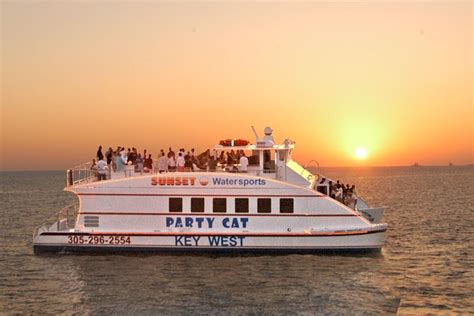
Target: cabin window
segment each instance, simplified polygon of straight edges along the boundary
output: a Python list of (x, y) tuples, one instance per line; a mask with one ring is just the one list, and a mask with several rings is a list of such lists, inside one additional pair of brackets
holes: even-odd
[(238, 213), (248, 213), (249, 211), (249, 199), (247, 198), (236, 198), (235, 201), (235, 212)]
[(257, 212), (260, 213), (271, 213), (271, 199), (269, 198), (259, 198), (257, 201)]
[(218, 213), (225, 213), (227, 209), (226, 206), (226, 198), (214, 198), (213, 201), (213, 212)]
[(183, 210), (183, 203), (182, 198), (169, 198), (169, 211), (172, 212), (182, 212)]
[(294, 199), (290, 198), (283, 198), (281, 199), (280, 200), (280, 213), (293, 213), (294, 211)]
[(191, 212), (204, 212), (205, 207), (204, 206), (204, 198), (191, 198)]

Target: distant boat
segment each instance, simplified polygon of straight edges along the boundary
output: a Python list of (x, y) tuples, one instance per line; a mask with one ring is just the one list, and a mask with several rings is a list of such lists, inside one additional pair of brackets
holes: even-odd
[(449, 166), (454, 166), (452, 162), (451, 163), (450, 161)]
[(421, 166), (417, 163), (419, 162), (415, 162), (412, 166), (413, 167), (419, 167)]

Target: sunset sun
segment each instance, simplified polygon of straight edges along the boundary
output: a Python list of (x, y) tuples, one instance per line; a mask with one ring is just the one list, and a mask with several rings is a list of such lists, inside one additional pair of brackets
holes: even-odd
[(360, 160), (366, 159), (368, 154), (367, 151), (364, 147), (358, 147), (355, 151), (355, 157)]

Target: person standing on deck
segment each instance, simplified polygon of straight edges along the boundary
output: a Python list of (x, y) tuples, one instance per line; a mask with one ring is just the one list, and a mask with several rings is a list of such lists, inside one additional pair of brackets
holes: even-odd
[(183, 156), (183, 153), (180, 151), (178, 155), (178, 157), (176, 161), (177, 170), (180, 172), (184, 172), (185, 160)]
[(165, 154), (163, 150), (162, 150), (160, 158), (158, 160), (158, 167), (159, 173), (162, 173), (167, 171), (168, 169), (168, 159)]
[(98, 161), (101, 160), (103, 160), (104, 156), (102, 152), (102, 146), (100, 145), (97, 151), (96, 158), (97, 156)]
[(170, 146), (169, 149), (167, 156), (169, 158), (173, 157), (175, 160), (175, 153)]
[(176, 170), (176, 161), (173, 153), (173, 155), (168, 154), (168, 170), (171, 172), (175, 172)]
[(106, 152), (105, 156), (107, 161), (107, 165), (110, 165), (112, 163), (113, 155), (113, 150), (110, 146), (109, 148)]
[(192, 163), (197, 163), (197, 157), (196, 159), (195, 149), (193, 148), (192, 147), (191, 152), (190, 154)]
[(135, 160), (135, 164), (134, 171), (142, 173), (143, 172), (144, 164), (144, 159), (139, 152), (137, 155), (137, 158)]
[(144, 172), (151, 172), (153, 169), (153, 161), (152, 156), (153, 155), (149, 154), (147, 159), (145, 156), (144, 161)]
[(122, 148), (121, 150), (116, 157), (116, 165), (117, 171), (121, 171), (125, 169), (125, 165), (127, 162), (127, 155), (123, 147)]
[(189, 152), (184, 156), (185, 162), (185, 166), (184, 164), (185, 171), (193, 171), (193, 161), (191, 160), (191, 156)]
[(248, 167), (248, 158), (247, 158), (244, 153), (240, 158), (239, 162), (240, 166), (240, 172), (245, 173), (247, 173)]
[(97, 171), (98, 181), (105, 180), (106, 180), (107, 177), (106, 176), (108, 168), (106, 161), (105, 161), (102, 159), (100, 159), (97, 163)]
[(215, 160), (214, 156), (210, 156), (208, 163), (208, 171), (210, 172), (214, 172), (216, 171), (217, 163), (216, 158)]

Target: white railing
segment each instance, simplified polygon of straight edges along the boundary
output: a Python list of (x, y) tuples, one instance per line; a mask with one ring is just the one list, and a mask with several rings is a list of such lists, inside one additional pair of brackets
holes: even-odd
[[(314, 160), (311, 160), (302, 168), (312, 174), (312, 172), (308, 170), (310, 169), (308, 168), (315, 167), (317, 168), (315, 174), (318, 175), (319, 175), (320, 171), (320, 166), (318, 161)], [(314, 166), (310, 164), (315, 163), (316, 165)], [(304, 172), (303, 170), (302, 172)]]
[(79, 204), (72, 204), (63, 208), (57, 213), (48, 219), (46, 222), (39, 226), (34, 230), (33, 237), (34, 237), (43, 232), (48, 231), (64, 231), (69, 229), (74, 228), (77, 212), (79, 208)]
[(77, 166), (67, 170), (67, 186), (69, 186), (81, 183), (88, 182), (92, 182), (97, 180), (97, 171), (92, 169), (91, 170), (92, 164), (93, 163), (89, 162)]

